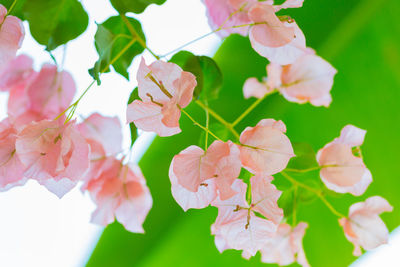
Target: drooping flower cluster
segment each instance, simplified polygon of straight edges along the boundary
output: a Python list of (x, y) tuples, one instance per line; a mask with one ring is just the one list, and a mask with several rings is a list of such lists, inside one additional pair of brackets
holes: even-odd
[[(293, 233), (298, 233), (297, 227), (302, 227), (302, 233), (297, 235), (283, 247), (276, 250), (284, 256), (280, 257), (270, 253), (269, 246), (281, 239), (287, 239), (286, 235), (292, 233), (291, 227), (281, 223), (284, 215), (277, 202), (281, 194), (272, 183), (273, 177), (269, 175), (275, 174), (285, 169), (290, 158), (294, 156), (292, 145), (285, 134), (286, 128), (282, 121), (277, 121), (270, 119), (261, 120), (255, 127), (248, 127), (241, 133), (239, 145), (229, 141), (225, 142), (217, 140), (212, 143), (206, 151), (196, 146), (191, 146), (182, 151), (173, 158), (169, 172), (172, 188), (172, 194), (180, 206), (185, 210), (192, 208), (200, 209), (211, 205), (218, 208), (218, 216), (215, 223), (211, 226), (217, 248), (221, 252), (227, 249), (243, 250), (243, 256), (248, 258), (261, 251), (263, 258), (263, 262), (271, 262), (271, 258), (278, 262), (286, 262), (291, 263), (297, 260), (304, 266), (308, 266), (301, 244), (306, 223), (301, 223), (293, 229)], [(250, 180), (249, 185), (251, 189), (247, 189), (247, 184), (242, 181), (240, 175), (243, 166), (254, 175)], [(282, 228), (289, 227), (285, 232), (277, 230)], [(247, 197), (247, 190), (250, 190), (251, 199)]]
[(135, 232), (143, 232), (142, 224), (152, 205), (152, 199), (144, 178), (138, 166), (125, 164), (123, 158), (116, 158), (121, 152), (122, 136), (119, 119), (94, 114), (79, 124), (74, 120), (68, 120), (62, 115), (70, 106), (76, 91), (75, 83), (71, 75), (66, 71), (59, 71), (56, 65), (44, 64), (38, 73), (32, 68), (33, 60), (25, 55), (15, 55), (22, 42), (24, 33), (21, 21), (14, 16), (6, 16), (7, 10), (0, 5), (1, 24), (0, 33), (0, 90), (9, 93), (7, 108), (8, 117), (0, 122), (0, 191), (4, 191), (16, 186), (23, 185), (29, 179), (35, 180), (60, 198), (80, 182), (85, 182), (82, 189), (88, 191), (98, 206), (92, 217), (92, 222), (104, 225), (114, 222), (114, 216), (129, 230)]

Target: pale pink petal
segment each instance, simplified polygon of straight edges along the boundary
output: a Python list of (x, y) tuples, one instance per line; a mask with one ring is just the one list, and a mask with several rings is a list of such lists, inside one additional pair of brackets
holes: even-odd
[(318, 151), (317, 156), (317, 160), (320, 166), (323, 166), (320, 172), (321, 178), (327, 187), (332, 190), (341, 193), (345, 193), (347, 192), (357, 196), (363, 194), (372, 181), (372, 176), (370, 172), (366, 167), (361, 157), (354, 155), (352, 149), (352, 145), (361, 145), (366, 132), (353, 126), (346, 126), (342, 131), (341, 136), (328, 144)]
[(9, 16), (5, 17), (7, 12), (4, 6), (0, 5), (1, 11), (0, 20), (1, 24), (0, 33), (0, 69), (4, 68), (8, 62), (14, 58), (18, 49), (21, 47), (25, 32), (22, 22), (20, 19), (14, 16)]
[(237, 26), (252, 23), (248, 16), (248, 10), (251, 5), (258, 2), (255, 0), (202, 0), (206, 7), (206, 13), (210, 26), (213, 30), (217, 30), (221, 27), (223, 29), (216, 32), (216, 34), (223, 38), (229, 36), (230, 34), (237, 33), (246, 36), (248, 32), (248, 27), (242, 27), (232, 28), (232, 26)]
[(279, 19), (275, 14), (275, 11), (273, 7), (267, 3), (261, 2), (252, 6), (249, 11), (249, 16), (253, 23), (260, 23), (251, 27), (250, 32), (251, 37), (252, 35), (252, 41), (260, 45), (273, 48), (281, 47), (290, 43), (295, 39), (294, 27), (288, 27), (282, 22)]
[(281, 9), (294, 8), (299, 8), (303, 6), (303, 4), (304, 0), (286, 0), (285, 2), (280, 5), (278, 5), (274, 6), (276, 12), (280, 11)]
[(172, 170), (179, 184), (188, 190), (192, 192), (197, 192), (199, 187), (203, 181), (212, 178), (214, 170), (213, 171), (212, 166), (202, 164), (202, 159), (205, 154), (203, 150), (196, 146), (192, 145), (181, 152), (173, 158), (171, 165), (173, 168)]
[(366, 133), (366, 130), (364, 130), (352, 125), (347, 125), (341, 130), (340, 137), (335, 139), (333, 142), (338, 143), (346, 144), (352, 147), (356, 147), (362, 145), (364, 141)]
[(169, 136), (174, 135), (181, 132), (181, 129), (178, 127), (168, 127), (162, 123), (163, 116), (162, 109), (159, 105), (151, 103), (146, 103), (136, 100), (127, 106), (127, 121), (128, 123), (132, 122), (135, 123), (136, 127), (142, 130), (147, 131), (152, 131), (156, 132), (160, 136)]
[(113, 159), (111, 164), (100, 172), (98, 177), (94, 177), (95, 182), (88, 189), (92, 198), (97, 205), (97, 209), (92, 216), (92, 222), (103, 225), (106, 225), (114, 221), (114, 216), (128, 230), (132, 232), (140, 233), (144, 232), (142, 225), (152, 205), (152, 199), (144, 178), (138, 166), (134, 165), (123, 165), (121, 160)]
[[(142, 226), (149, 211), (150, 211), (153, 202), (148, 187), (146, 186), (144, 178), (143, 178), (141, 183), (130, 181), (125, 186), (129, 196), (116, 208), (115, 213), (117, 220), (129, 231), (139, 233), (144, 233), (144, 230)], [(139, 168), (132, 168), (132, 170), (135, 170), (135, 174), (130, 175), (143, 175), (138, 173)]]
[(386, 200), (378, 196), (374, 196), (369, 198), (364, 202), (355, 203), (350, 207), (349, 216), (348, 218), (343, 218), (339, 220), (340, 223), (343, 227), (347, 239), (355, 245), (355, 249), (353, 254), (357, 255), (361, 254), (359, 247), (360, 246), (367, 250), (370, 250), (388, 242), (389, 233), (387, 227), (379, 216), (383, 212), (390, 212), (393, 208)]
[(63, 179), (68, 179), (73, 183), (82, 180), (89, 166), (89, 147), (84, 138), (80, 135), (76, 129), (73, 121), (66, 124), (59, 121), (53, 121), (43, 120), (43, 121), (30, 123), (19, 133), (16, 142), (16, 152), (25, 168), (26, 168), (24, 175), (28, 178), (35, 179), (44, 184), (48, 183), (54, 192), (63, 192), (66, 187), (66, 182), (60, 183), (60, 191), (58, 191), (52, 186), (55, 184), (46, 180), (54, 180), (56, 183)]
[(69, 107), (76, 92), (76, 87), (72, 77), (67, 71), (58, 72), (56, 66), (48, 64), (45, 64), (39, 73), (26, 90), (30, 103), (30, 109), (41, 114), (49, 119), (53, 119)]
[(282, 221), (283, 217), (283, 210), (279, 207), (277, 202), (280, 197), (282, 192), (276, 189), (276, 188), (271, 182), (274, 177), (268, 176), (256, 175), (251, 178), (252, 202), (252, 206), (254, 206), (254, 210), (260, 213), (268, 219), (272, 221), (273, 223), (278, 224)]
[(252, 31), (250, 31), (249, 36), (251, 44), (254, 50), (262, 56), (266, 58), (271, 62), (282, 65), (292, 64), (296, 60), (307, 52), (306, 45), (305, 37), (303, 33), (300, 29), (295, 22), (292, 23), (284, 22), (285, 27), (294, 29), (295, 38), (289, 43), (280, 47), (272, 47), (264, 45), (257, 41)]
[(175, 96), (177, 100), (176, 102), (180, 105), (181, 109), (185, 107), (192, 101), (194, 90), (197, 85), (196, 77), (191, 73), (190, 72), (182, 71), (180, 78), (176, 80), (173, 82), (173, 86), (176, 88), (176, 92)]
[(224, 200), (228, 199), (238, 193), (234, 190), (231, 187), (234, 182), (239, 175), (241, 170), (240, 152), (237, 146), (233, 143), (229, 141), (227, 143), (217, 140), (211, 144), (206, 153), (202, 161), (203, 166), (209, 170), (214, 178), (219, 194), (220, 199)]
[(16, 153), (15, 144), (17, 136), (17, 132), (8, 119), (6, 119), (0, 122), (0, 190), (4, 191), (17, 185), (22, 185), (25, 183), (24, 174), (25, 169)]
[(186, 211), (191, 208), (196, 209), (201, 209), (207, 207), (217, 196), (217, 192), (214, 181), (211, 179), (204, 181), (204, 185), (198, 187), (197, 192), (193, 192), (180, 185), (176, 176), (173, 170), (174, 168), (173, 163), (174, 165), (174, 160), (173, 160), (170, 167), (169, 172), (169, 176), (171, 183), (171, 188), (172, 194), (177, 203), (181, 206), (184, 211)]
[(7, 67), (0, 73), (0, 91), (8, 91), (13, 89), (17, 87), (22, 88), (26, 87), (35, 75), (32, 65), (33, 65), (33, 60), (29, 56), (25, 55), (20, 55), (8, 63)]
[(161, 120), (164, 125), (171, 128), (179, 128), (179, 121), (181, 114), (181, 112), (176, 103), (171, 101), (171, 102), (164, 104), (164, 106), (162, 108), (162, 113), (163, 117), (162, 120)]
[(294, 102), (301, 103), (309, 102), (313, 105), (318, 106), (329, 106), (331, 100), (330, 91), (332, 88), (334, 76), (337, 72), (327, 61), (315, 55), (307, 54), (299, 58), (292, 64), (283, 67), (282, 76), (282, 85), (279, 90), (287, 100)]
[(251, 78), (247, 79), (243, 87), (243, 92), (244, 96), (246, 99), (252, 97), (261, 98), (269, 92), (268, 88), (266, 85), (266, 84), (260, 82), (255, 78)]
[(280, 87), (282, 83), (281, 79), (282, 73), (282, 66), (278, 64), (271, 63), (267, 65), (266, 70), (268, 75), (267, 80), (267, 85), (269, 86), (270, 90), (276, 89)]
[(307, 227), (307, 223), (299, 223), (296, 227), (292, 229), (291, 225), (285, 224), (280, 224), (277, 231), (272, 238), (268, 240), (261, 250), (262, 258), (262, 262), (267, 263), (276, 263), (283, 266), (292, 264), (296, 261), (304, 267), (308, 267), (309, 265), (305, 257), (302, 242), (305, 231)]
[(271, 127), (280, 131), (283, 133), (286, 133), (287, 129), (285, 124), (281, 120), (277, 121), (273, 119), (263, 119), (256, 125), (258, 126), (262, 126)]
[(102, 144), (105, 150), (106, 154), (110, 155), (115, 154), (121, 152), (122, 146), (122, 140), (121, 123), (117, 117), (107, 117), (103, 116), (98, 113), (94, 113), (77, 126), (78, 130), (86, 139), (92, 139)]
[(70, 191), (76, 186), (77, 182), (78, 181), (73, 181), (67, 178), (61, 178), (60, 180), (50, 179), (42, 180), (38, 181), (38, 182), (51, 192), (55, 194), (57, 197), (61, 199), (64, 195)]
[(254, 127), (247, 127), (242, 133), (240, 137), (241, 147), (240, 145), (241, 160), (244, 167), (254, 173), (263, 173), (269, 175), (275, 174), (285, 169), (290, 159), (294, 154), (292, 146), (287, 136), (281, 131), (283, 127), (279, 126), (278, 128), (271, 126), (264, 126), (261, 124)]
[[(165, 87), (169, 94), (174, 95), (176, 89), (173, 84), (176, 80), (180, 78), (182, 73), (182, 69), (177, 65), (173, 63), (164, 62), (159, 60), (154, 62), (149, 66), (147, 66), (143, 57), (138, 70), (137, 76), (139, 95), (141, 99), (145, 102), (149, 102), (154, 101), (163, 104), (169, 102), (170, 98), (160, 89), (159, 85)], [(152, 80), (153, 77), (155, 81)]]
[(242, 250), (249, 254), (253, 256), (260, 250), (270, 237), (275, 233), (276, 229), (276, 225), (269, 221), (255, 216), (251, 211), (250, 215), (250, 219), (248, 221), (247, 211), (239, 211), (243, 215), (238, 219), (226, 224), (220, 226), (219, 233), (223, 237), (227, 244), (230, 248), (238, 250)]

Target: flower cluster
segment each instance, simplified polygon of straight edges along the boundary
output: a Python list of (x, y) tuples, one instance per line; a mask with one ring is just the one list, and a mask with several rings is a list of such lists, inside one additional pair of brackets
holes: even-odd
[[(338, 218), (347, 239), (355, 245), (354, 255), (361, 255), (361, 248), (370, 250), (388, 241), (388, 230), (378, 214), (393, 210), (389, 203), (379, 195), (351, 205), (348, 217), (336, 210), (323, 193), (328, 190), (362, 196), (372, 181), (372, 174), (364, 163), (361, 148), (367, 132), (352, 125), (344, 126), (339, 136), (319, 150), (315, 157), (315, 166), (303, 169), (287, 166), (298, 156), (286, 132), (286, 125), (282, 121), (268, 118), (238, 131), (236, 126), (271, 93), (278, 92), (290, 102), (328, 107), (332, 101), (331, 92), (336, 69), (306, 46), (305, 36), (292, 17), (276, 15), (282, 9), (302, 7), (304, 0), (287, 0), (279, 6), (271, 0), (203, 0), (213, 32), (225, 38), (231, 34), (248, 36), (254, 50), (271, 62), (266, 66), (268, 76), (260, 82), (257, 78), (249, 78), (244, 82), (243, 93), (245, 98), (255, 97), (259, 99), (233, 122), (228, 122), (208, 106), (208, 101), (198, 95), (206, 82), (194, 74), (203, 68), (212, 73), (211, 67), (218, 68), (204, 58), (186, 54), (194, 62), (190, 69), (184, 64), (163, 61), (144, 44), (140, 43), (158, 59), (148, 66), (143, 58), (137, 72), (138, 89), (126, 111), (126, 122), (140, 130), (154, 132), (163, 138), (181, 133), (180, 118), (183, 114), (205, 132), (204, 148), (192, 144), (173, 157), (169, 169), (172, 195), (184, 211), (212, 206), (218, 209), (218, 216), (210, 228), (219, 252), (229, 249), (241, 250), (243, 257), (247, 259), (260, 252), (262, 262), (286, 265), (296, 262), (303, 266), (309, 266), (302, 243), (308, 223), (296, 221), (296, 215), (291, 215), (278, 203), (283, 194), (276, 182), (286, 178), (293, 188), (305, 190), (319, 198)], [(32, 59), (24, 55), (15, 56), (25, 35), (20, 19), (8, 15), (7, 10), (0, 4), (0, 90), (8, 93), (7, 118), (0, 122), (0, 190), (4, 191), (33, 179), (61, 198), (79, 183), (83, 192), (88, 192), (97, 206), (92, 216), (92, 222), (105, 226), (116, 219), (132, 232), (144, 232), (142, 225), (152, 205), (152, 199), (144, 177), (139, 167), (131, 163), (123, 152), (121, 125), (117, 117), (106, 117), (96, 113), (78, 122), (72, 119), (77, 105), (90, 86), (78, 100), (72, 103), (76, 92), (74, 80), (69, 73), (51, 64), (44, 64), (39, 71), (34, 70)], [(306, 173), (318, 170), (322, 189), (310, 186), (300, 179), (292, 177), (291, 172)], [(193, 101), (205, 110), (206, 126), (202, 125), (185, 110)], [(209, 128), (210, 115), (230, 133), (230, 137), (221, 137)], [(126, 49), (141, 37), (130, 24), (129, 30), (134, 37)], [(100, 73), (105, 72), (124, 52), (123, 48)], [(122, 14), (122, 20), (130, 21)]]
[(1, 18), (2, 24), (0, 30), (0, 57), (1, 61), (0, 80), (0, 90), (9, 93), (8, 106), (8, 117), (0, 122), (0, 190), (4, 191), (16, 186), (23, 185), (29, 179), (35, 180), (59, 197), (63, 196), (79, 183), (83, 182), (82, 190), (88, 191), (97, 206), (92, 218), (92, 222), (104, 225), (113, 222), (115, 217), (129, 230), (135, 232), (143, 232), (142, 224), (152, 205), (152, 199), (143, 176), (138, 166), (124, 163), (124, 157), (117, 157), (121, 152), (122, 141), (121, 124), (117, 118), (105, 117), (96, 113), (78, 124), (75, 120), (67, 120), (63, 113), (70, 107), (76, 91), (75, 83), (71, 75), (66, 71), (61, 71), (53, 64), (44, 64), (38, 72), (33, 69), (33, 60), (25, 55), (15, 56), (24, 38), (23, 25), (18, 18), (7, 15), (7, 10), (0, 5)]

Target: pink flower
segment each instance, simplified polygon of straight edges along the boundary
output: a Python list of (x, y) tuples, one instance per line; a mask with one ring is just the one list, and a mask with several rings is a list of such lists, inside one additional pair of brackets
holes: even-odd
[(33, 69), (32, 64), (33, 66), (33, 60), (29, 57), (25, 55), (20, 55), (8, 63), (7, 67), (0, 72), (0, 91), (6, 91), (17, 90), (25, 88), (33, 78), (36, 74)]
[(38, 121), (46, 119), (53, 119), (69, 107), (76, 91), (75, 83), (71, 75), (67, 71), (58, 72), (56, 66), (48, 64), (45, 64), (39, 73), (32, 74), (32, 77), (28, 77), (28, 81), (26, 81), (22, 84), (27, 86), (20, 86), (11, 90), (8, 102), (8, 114), (17, 128), (19, 129), (33, 121)]
[(94, 182), (89, 185), (88, 190), (92, 198), (96, 204), (97, 208), (92, 215), (91, 222), (105, 226), (113, 222), (115, 217), (128, 230), (132, 232), (140, 233), (144, 232), (142, 225), (148, 213), (152, 206), (152, 199), (144, 178), (138, 166), (133, 166), (123, 165), (122, 160), (111, 159), (111, 163), (98, 174), (98, 177), (94, 177)]
[(282, 22), (275, 14), (275, 10), (273, 6), (266, 2), (261, 2), (252, 6), (249, 11), (249, 18), (257, 24), (250, 28), (249, 35), (251, 44), (254, 50), (262, 56), (267, 58), (271, 62), (283, 65), (290, 64), (306, 52), (306, 44), (304, 35), (295, 22)]
[(190, 146), (174, 157), (171, 163), (169, 174), (172, 187), (172, 193), (175, 199), (178, 203), (185, 211), (190, 208), (203, 208), (207, 206), (218, 196), (223, 200), (228, 199), (237, 194), (237, 192), (231, 188), (232, 184), (240, 174), (241, 166), (239, 151), (236, 145), (229, 141), (225, 143), (221, 141), (216, 141), (211, 144), (206, 153), (200, 148), (196, 146)]
[(24, 127), (18, 135), (16, 142), (16, 152), (25, 168), (26, 169), (24, 175), (28, 178), (35, 179), (60, 198), (74, 187), (78, 181), (82, 179), (89, 166), (89, 147), (84, 138), (77, 132), (73, 121), (66, 124), (60, 121), (54, 121), (44, 120), (39, 122), (33, 122)]
[(10, 61), (15, 57), (17, 50), (21, 47), (25, 32), (23, 25), (20, 19), (14, 16), (9, 16), (11, 15), (6, 16), (7, 12), (6, 8), (2, 5), (0, 5), (0, 25), (1, 23), (0, 30), (0, 70), (2, 71), (8, 63)]
[(292, 64), (283, 67), (282, 76), (282, 85), (279, 90), (287, 100), (294, 102), (300, 103), (300, 104), (308, 102), (315, 106), (329, 106), (332, 100), (330, 93), (333, 84), (333, 80), (337, 70), (334, 68), (326, 61), (320, 57), (313, 54), (305, 54), (299, 58)]
[(121, 129), (122, 127), (118, 118), (116, 117), (105, 117), (98, 113), (94, 113), (87, 118), (81, 123), (77, 127), (79, 131), (86, 139), (90, 139), (99, 143), (103, 146), (105, 151), (108, 155), (120, 153), (122, 149), (122, 134)]
[(202, 0), (206, 7), (207, 15), (210, 26), (214, 31), (221, 27), (223, 29), (216, 32), (220, 37), (226, 37), (234, 33), (240, 34), (246, 37), (248, 32), (249, 26), (244, 27), (232, 28), (232, 26), (238, 26), (252, 23), (248, 15), (248, 10), (252, 4), (257, 3), (257, 0)]
[(282, 66), (272, 63), (266, 66), (266, 70), (267, 68), (268, 78), (263, 78), (263, 82), (259, 82), (256, 78), (251, 78), (247, 79), (244, 85), (243, 89), (244, 97), (248, 98), (252, 97), (261, 98), (277, 89), (281, 86), (281, 82)]
[(362, 254), (360, 246), (367, 250), (370, 250), (388, 242), (388, 237), (389, 235), (388, 230), (379, 215), (383, 212), (390, 212), (394, 209), (386, 200), (379, 196), (374, 196), (369, 198), (364, 202), (359, 202), (352, 205), (349, 210), (349, 218), (340, 218), (339, 223), (343, 228), (347, 239), (354, 244), (354, 249), (353, 254), (358, 257)]
[(76, 87), (72, 77), (67, 71), (58, 72), (56, 66), (48, 64), (45, 64), (34, 80), (26, 90), (30, 103), (30, 110), (41, 114), (49, 119), (53, 119), (62, 112), (69, 107), (76, 92)]
[(180, 132), (179, 123), (179, 119), (181, 114), (180, 109), (186, 107), (192, 100), (194, 89), (197, 85), (195, 76), (188, 72), (183, 71), (178, 65), (161, 61), (157, 61), (147, 66), (143, 58), (142, 60), (137, 75), (139, 95), (142, 101), (138, 100), (133, 101), (127, 108), (127, 123), (134, 122), (137, 127), (145, 131), (154, 131), (160, 136), (168, 136), (176, 134)]
[(298, 8), (302, 7), (304, 0), (286, 0), (285, 2), (280, 5), (275, 5), (274, 7), (276, 12), (280, 11), (281, 9), (294, 8)]
[(305, 233), (306, 228), (308, 227), (307, 223), (301, 222), (294, 229), (289, 225), (285, 223), (280, 224), (277, 231), (272, 238), (269, 239), (266, 244), (262, 247), (261, 251), (262, 257), (261, 261), (265, 263), (276, 263), (282, 266), (289, 265), (297, 261), (301, 265), (304, 267), (310, 266), (305, 256), (302, 244), (302, 240)]
[(370, 172), (366, 167), (360, 155), (354, 155), (352, 148), (361, 146), (364, 140), (366, 131), (351, 125), (347, 125), (342, 129), (340, 137), (335, 139), (323, 147), (317, 154), (317, 161), (322, 168), (320, 174), (322, 180), (329, 189), (339, 193), (350, 193), (357, 196), (362, 195), (372, 181), (372, 176)]
[[(247, 186), (242, 181), (237, 179), (233, 185), (234, 190), (240, 192), (231, 198), (223, 201), (218, 198), (211, 205), (218, 207), (218, 216), (211, 228), (215, 239), (216, 245), (220, 252), (226, 249), (230, 249), (243, 250), (243, 256), (247, 258), (255, 255), (268, 241), (274, 234), (277, 228), (276, 221), (280, 221), (283, 217), (283, 211), (277, 206), (277, 200), (281, 193), (270, 182), (273, 177), (257, 176), (251, 177), (252, 197), (252, 203), (249, 205), (246, 200), (246, 194)], [(254, 211), (260, 212), (266, 219), (256, 216)]]
[(295, 22), (290, 23), (288, 22), (283, 23), (286, 27), (293, 28), (295, 37), (291, 42), (283, 46), (278, 47), (274, 47), (266, 46), (256, 40), (253, 35), (251, 30), (249, 36), (253, 49), (262, 56), (268, 59), (270, 62), (282, 65), (292, 64), (294, 62), (300, 57), (306, 53), (306, 47), (305, 36)]
[(286, 132), (286, 127), (282, 121), (276, 121), (272, 119), (263, 119), (254, 127), (248, 127), (241, 133), (240, 140), (241, 144), (240, 149), (240, 155), (243, 166), (251, 172), (255, 174), (262, 173), (269, 175), (271, 175), (279, 172), (286, 168), (288, 162), (294, 155), (293, 149), (289, 139), (284, 133)]
[(94, 113), (90, 117), (86, 118), (83, 122), (77, 125), (78, 130), (88, 143), (90, 147), (90, 167), (84, 178), (84, 183), (81, 190), (85, 190), (94, 181), (92, 180), (99, 176), (101, 172), (111, 164), (113, 160), (110, 156), (115, 156), (122, 151), (122, 138), (121, 125), (119, 119), (116, 117), (107, 117), (103, 116), (98, 113)]
[(21, 162), (18, 155), (16, 153), (15, 144), (17, 136), (17, 132), (8, 119), (6, 119), (0, 122), (0, 191), (5, 191), (14, 186), (18, 185), (22, 185), (27, 181), (24, 178), (24, 167)]

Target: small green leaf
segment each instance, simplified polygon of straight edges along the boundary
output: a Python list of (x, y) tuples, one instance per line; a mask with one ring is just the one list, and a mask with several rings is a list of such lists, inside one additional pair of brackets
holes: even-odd
[(155, 4), (159, 5), (163, 4), (166, 0), (110, 0), (111, 3), (114, 8), (120, 13), (124, 14), (128, 12), (132, 12), (138, 14), (142, 13), (146, 8), (149, 5), (154, 3)]
[[(136, 140), (138, 136), (137, 128), (134, 123), (131, 123), (129, 124), (131, 136), (131, 147), (132, 147)], [(131, 93), (128, 101), (128, 105), (132, 103), (135, 100), (140, 100), (140, 98), (138, 94), (138, 87), (136, 87)]]
[(62, 45), (76, 38), (85, 31), (88, 25), (88, 16), (80, 2), (76, 0), (30, 0), (25, 2), (22, 8), (23, 16), (29, 22), (30, 32), (37, 42), (46, 46), (46, 50), (50, 51), (61, 45)]
[(296, 157), (293, 157), (290, 161), (287, 167), (287, 168), (296, 169), (301, 169), (299, 170), (311, 168), (317, 166), (318, 166), (318, 164), (316, 160), (316, 154), (311, 146), (307, 143), (293, 143), (293, 147)]
[[(129, 80), (129, 75), (127, 71), (134, 57), (142, 53), (144, 49), (145, 37), (140, 22), (133, 18), (126, 17), (126, 22), (119, 16), (111, 17), (101, 24), (99, 24), (95, 37), (95, 43), (96, 49), (99, 55), (99, 59), (93, 68), (89, 70), (90, 75), (100, 84), (100, 80), (99, 77), (101, 73), (108, 72), (110, 71), (110, 65), (112, 65), (115, 71)], [(136, 36), (132, 36), (132, 34), (125, 23), (129, 23)]]
[(278, 200), (278, 206), (283, 209), (285, 218), (286, 217), (289, 217), (293, 212), (294, 203), (295, 197), (294, 191), (294, 187), (291, 187), (290, 189), (283, 191), (279, 199)]
[(172, 57), (170, 61), (180, 66), (184, 70), (190, 72), (196, 76), (197, 85), (194, 91), (194, 98), (200, 98), (206, 100), (212, 100), (218, 98), (219, 91), (222, 85), (222, 73), (214, 60), (206, 56), (196, 56), (191, 53), (187, 51), (181, 51)]

